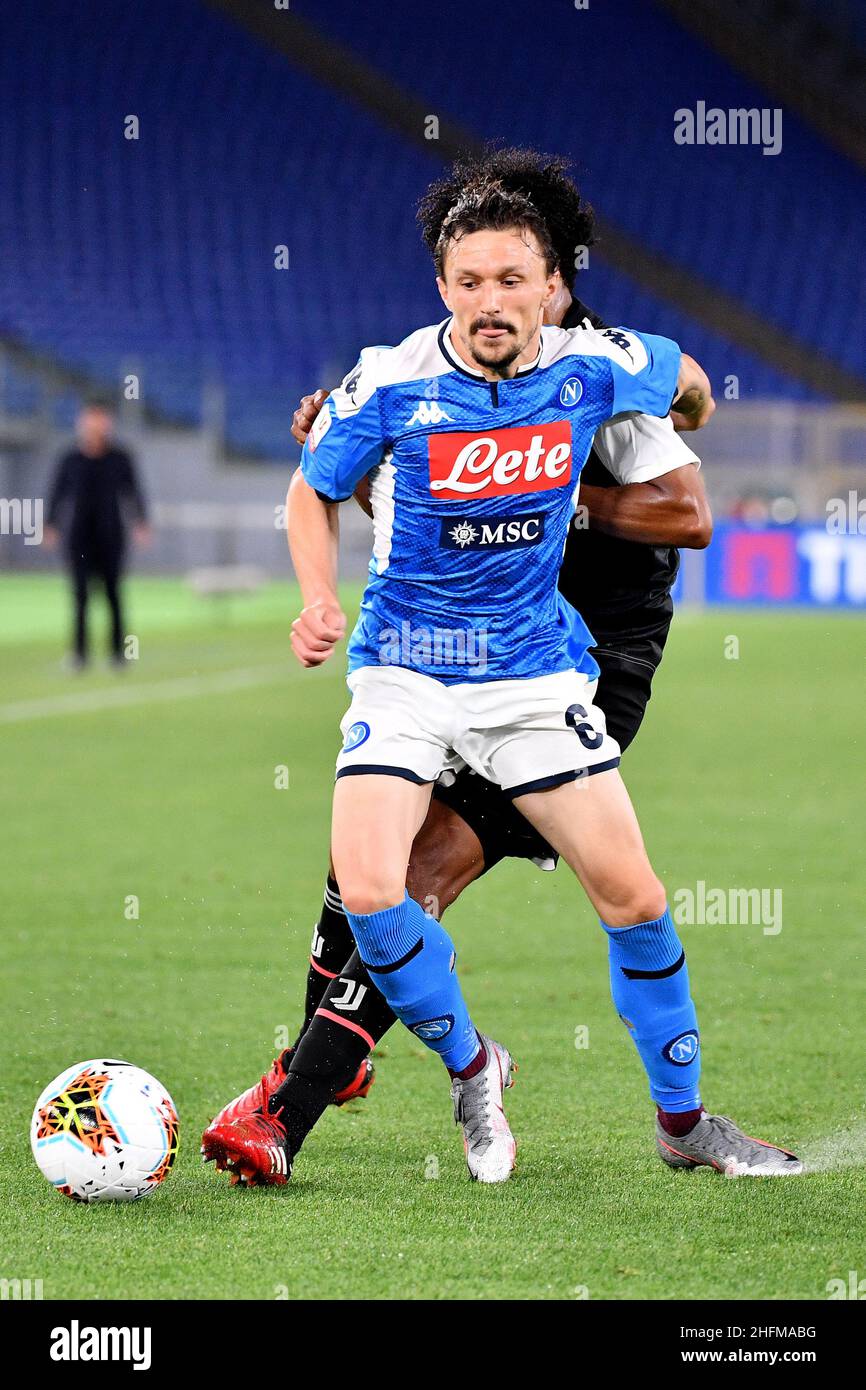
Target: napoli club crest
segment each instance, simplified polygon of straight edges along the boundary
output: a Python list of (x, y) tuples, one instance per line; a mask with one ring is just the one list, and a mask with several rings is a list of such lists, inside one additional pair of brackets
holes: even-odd
[(411, 1026), (411, 1031), (423, 1040), (434, 1041), (446, 1037), (451, 1031), (454, 1025), (454, 1018), (451, 1014), (440, 1017), (423, 1021)]
[(575, 377), (570, 377), (563, 384), (560, 393), (560, 404), (567, 408), (572, 408), (578, 404), (583, 395), (583, 384), (579, 378)]
[(359, 747), (366, 742), (370, 735), (370, 727), (365, 721), (359, 721), (352, 724), (347, 731), (343, 746), (343, 752), (349, 752)]
[(697, 1032), (693, 1030), (689, 1030), (674, 1038), (663, 1047), (662, 1052), (664, 1057), (674, 1064), (680, 1066), (686, 1066), (694, 1060), (698, 1052), (699, 1040)]

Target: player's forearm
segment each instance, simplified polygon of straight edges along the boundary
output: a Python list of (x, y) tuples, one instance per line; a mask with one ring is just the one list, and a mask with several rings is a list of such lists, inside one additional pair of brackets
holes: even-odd
[(300, 587), (305, 607), (315, 604), (337, 602), (338, 551), (339, 547), (339, 504), (324, 502), (306, 482), (299, 470), (292, 479), (287, 496), (287, 537), (293, 563)]
[[(712, 533), (712, 517), (705, 493), (695, 470), (689, 465), (688, 470), (695, 474), (694, 482), (686, 478), (679, 478), (674, 488), (665, 482), (675, 474), (666, 475), (657, 481), (629, 484), (613, 487), (581, 486), (579, 502), (587, 508), (590, 528), (618, 538), (642, 543), (700, 549), (708, 546)], [(687, 469), (679, 469), (676, 474), (685, 474)]]

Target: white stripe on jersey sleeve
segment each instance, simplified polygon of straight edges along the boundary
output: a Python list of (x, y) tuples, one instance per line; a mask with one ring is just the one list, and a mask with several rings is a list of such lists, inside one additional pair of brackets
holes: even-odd
[(700, 467), (700, 459), (674, 429), (670, 416), (661, 418), (638, 413), (626, 413), (614, 417), (599, 428), (594, 439), (594, 447), (604, 465), (619, 482), (624, 484), (646, 482), (690, 463)]
[(415, 331), (380, 358), (377, 385), (382, 386), (407, 383), (452, 372), (454, 368), (445, 356), (439, 345), (439, 333), (450, 320), (446, 320), (441, 324), (429, 325)]
[(373, 552), (377, 574), (382, 575), (389, 566), (392, 543), (395, 508), (394, 499), (396, 468), (392, 461), (392, 453), (389, 449), (382, 461), (371, 476), (369, 495), (373, 516), (374, 535)]
[(442, 324), (427, 326), (412, 333), (395, 347), (379, 346), (363, 348), (354, 368), (328, 398), (328, 404), (332, 405), (337, 418), (342, 419), (358, 412), (379, 387), (400, 384), (445, 374), (454, 370), (440, 349), (438, 339)]
[(379, 383), (380, 360), (393, 350), (387, 347), (367, 347), (362, 349), (357, 363), (340, 384), (330, 394), (325, 408), (329, 408), (339, 419), (344, 419), (358, 412), (374, 393)]

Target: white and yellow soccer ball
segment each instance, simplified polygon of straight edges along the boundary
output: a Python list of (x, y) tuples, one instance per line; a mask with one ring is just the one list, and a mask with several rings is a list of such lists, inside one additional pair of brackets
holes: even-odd
[(39, 1095), (31, 1121), (31, 1145), (35, 1161), (48, 1181), (60, 1192), (74, 1200), (84, 1202), (135, 1200), (148, 1194), (164, 1181), (171, 1169), (178, 1149), (179, 1121), (170, 1093), (151, 1074), (125, 1061), (96, 1059), (72, 1065), (55, 1078)]

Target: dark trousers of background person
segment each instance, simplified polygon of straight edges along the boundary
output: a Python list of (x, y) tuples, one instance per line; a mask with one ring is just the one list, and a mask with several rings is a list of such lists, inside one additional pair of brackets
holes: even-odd
[(123, 553), (122, 548), (93, 550), (76, 548), (70, 551), (68, 558), (73, 589), (74, 605), (74, 651), (77, 659), (83, 662), (87, 660), (89, 651), (87, 613), (92, 580), (97, 580), (103, 585), (110, 612), (110, 650), (114, 660), (123, 660), (124, 629), (121, 604), (121, 586)]

